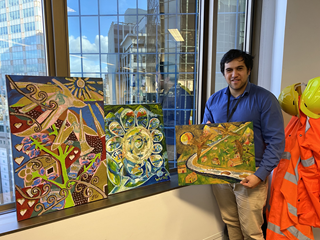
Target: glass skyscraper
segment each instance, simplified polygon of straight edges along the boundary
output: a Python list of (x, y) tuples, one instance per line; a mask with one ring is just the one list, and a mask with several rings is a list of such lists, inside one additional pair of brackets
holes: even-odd
[(0, 204), (4, 204), (13, 202), (14, 186), (12, 174), (12, 160), (10, 146), (10, 135), (6, 94), (5, 75), (47, 75), (45, 51), (45, 45), (43, 25), (42, 0), (0, 0), (0, 169)]

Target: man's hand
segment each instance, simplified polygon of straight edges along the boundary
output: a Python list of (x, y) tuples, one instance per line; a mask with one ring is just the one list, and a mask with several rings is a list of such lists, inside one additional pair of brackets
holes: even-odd
[(208, 121), (207, 120), (206, 124), (210, 124), (212, 122)]
[(246, 187), (250, 188), (254, 188), (259, 185), (262, 181), (262, 180), (255, 175), (250, 175), (248, 176), (239, 183)]

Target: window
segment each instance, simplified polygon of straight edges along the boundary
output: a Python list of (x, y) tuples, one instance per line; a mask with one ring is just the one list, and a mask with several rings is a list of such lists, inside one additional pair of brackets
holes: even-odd
[[(199, 14), (196, 0), (178, 0), (162, 1), (140, 0), (130, 1), (120, 0), (108, 1), (102, 0), (90, 1), (68, 0), (68, 17), (70, 72), (70, 76), (93, 77), (102, 77), (105, 85), (105, 104), (161, 103), (163, 107), (165, 125), (171, 168), (176, 167), (176, 161), (178, 157), (175, 150), (175, 142), (174, 135), (176, 123), (170, 124), (171, 119), (180, 124), (188, 124), (196, 112), (195, 103), (198, 96), (197, 87), (198, 32), (197, 25)], [(47, 75), (45, 54), (46, 50), (43, 32), (42, 21), (21, 23), (17, 25), (18, 20), (13, 20), (19, 14), (21, 18), (26, 18), (42, 12), (36, 7), (30, 8), (31, 4), (20, 4), (21, 16), (19, 13), (8, 15), (8, 19), (10, 28), (9, 33), (17, 33), (11, 41), (3, 38), (8, 36), (8, 26), (1, 25), (0, 30), (1, 39), (0, 44), (0, 80), (3, 86), (4, 74), (39, 75)], [(244, 1), (237, 0), (228, 2), (239, 2), (235, 9), (233, 5), (231, 11), (239, 11), (224, 14), (234, 14), (238, 17), (231, 17), (224, 20), (225, 30), (232, 28), (236, 46), (241, 46), (243, 17), (241, 7)], [(0, 178), (0, 205), (13, 202), (13, 183), (10, 182), (11, 194), (9, 200), (1, 193), (1, 187), (3, 183)], [(16, 10), (19, 0), (0, 1), (0, 8), (9, 8), (13, 5)], [(165, 100), (166, 89), (161, 85), (164, 79), (169, 79), (173, 85), (169, 88), (170, 98)], [(4, 121), (0, 128), (5, 133), (7, 138), (10, 138), (8, 122)], [(167, 29), (175, 29), (181, 34), (183, 42), (175, 38)], [(12, 160), (10, 156), (10, 149), (5, 148), (8, 167)], [(39, 33), (35, 32), (35, 24), (39, 24)], [(185, 89), (182, 95), (178, 95), (177, 90)], [(34, 2), (31, 0), (20, 0), (21, 3)], [(231, 26), (236, 22), (240, 25), (235, 29)], [(6, 94), (0, 87), (0, 94)], [(181, 96), (186, 101), (178, 101)], [(1, 141), (11, 143), (7, 139)], [(232, 21), (228, 28), (228, 21)], [(6, 105), (0, 102), (1, 107)], [(42, 4), (41, 0), (36, 4)], [(13, 26), (11, 20), (15, 21)]]
[(0, 40), (0, 48), (8, 48), (9, 47), (9, 43), (6, 41)]
[(32, 35), (34, 36), (31, 36), (27, 38), (24, 39), (25, 44), (28, 45), (33, 45), (37, 43), (37, 42), (40, 43), (40, 39), (39, 38), (38, 40), (36, 35)]
[(28, 22), (30, 23), (25, 23), (24, 26), (26, 32), (29, 31), (34, 31), (35, 29), (35, 22)]
[(19, 4), (19, 0), (8, 0), (9, 6), (14, 6)]
[(227, 2), (222, 0), (219, 0), (218, 9), (217, 32), (216, 61), (215, 92), (227, 86), (226, 82), (222, 74), (221, 75), (219, 64), (222, 57), (229, 49), (243, 49), (244, 45), (245, 15), (246, 0), (240, 0)]
[(0, 35), (4, 35), (8, 34), (7, 27), (0, 27)]
[(21, 25), (20, 24), (18, 25), (12, 25), (11, 28), (11, 33), (20, 33), (21, 31)]
[(13, 52), (12, 55), (14, 60), (21, 59), (23, 59), (23, 52)]
[(32, 16), (34, 16), (34, 8), (26, 8), (28, 9), (23, 9), (23, 16), (24, 18)]
[(11, 40), (13, 44), (17, 44), (22, 43), (22, 39), (20, 38), (16, 38)]
[(0, 22), (5, 22), (6, 20), (7, 22), (6, 13), (2, 13), (4, 14), (0, 14)]
[(5, 8), (6, 7), (5, 2), (5, 0), (1, 0), (3, 1), (0, 1), (0, 9)]
[[(197, 67), (198, 49), (197, 42), (198, 34), (197, 27), (198, 13), (198, 0), (180, 0), (160, 1), (142, 0), (128, 1), (124, 0), (106, 1), (101, 0), (92, 2), (93, 1), (67, 0), (68, 18), (70, 61), (71, 76), (89, 76), (93, 74), (103, 77), (106, 90), (105, 104), (114, 104), (159, 103), (163, 106), (166, 138), (170, 154), (170, 167), (176, 167), (175, 135), (175, 124), (189, 124), (191, 114), (196, 111), (195, 106), (197, 78)], [(174, 29), (179, 32), (184, 40), (175, 39), (167, 29)], [(164, 78), (170, 79), (170, 84), (163, 86)], [(170, 88), (170, 99), (166, 94)], [(186, 61), (181, 55), (187, 56)]]
[(10, 17), (9, 18), (10, 20), (19, 19), (20, 17), (20, 11), (18, 10), (16, 11), (10, 12), (9, 15)]

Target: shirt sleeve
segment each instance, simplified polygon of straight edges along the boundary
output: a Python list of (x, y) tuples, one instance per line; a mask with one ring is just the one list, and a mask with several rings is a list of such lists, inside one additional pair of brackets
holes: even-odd
[(208, 120), (209, 121), (212, 123), (214, 123), (214, 121), (212, 113), (210, 107), (212, 107), (210, 103), (211, 102), (211, 98), (210, 97), (205, 106), (205, 110), (203, 118), (202, 124), (206, 124)]
[(262, 136), (264, 140), (266, 147), (259, 168), (255, 173), (255, 175), (264, 181), (271, 172), (278, 164), (285, 147), (285, 142), (284, 125), (282, 112), (278, 101), (273, 94), (267, 100), (262, 103), (261, 114), (261, 124)]

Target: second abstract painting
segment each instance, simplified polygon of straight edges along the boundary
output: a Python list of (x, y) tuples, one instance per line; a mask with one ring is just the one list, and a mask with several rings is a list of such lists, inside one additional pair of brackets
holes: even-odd
[(108, 190), (109, 194), (117, 193), (152, 184), (170, 180), (168, 165), (166, 145), (164, 131), (162, 108), (160, 104), (146, 104), (144, 105), (108, 105), (104, 107), (105, 114), (106, 147), (107, 157), (108, 183)]

